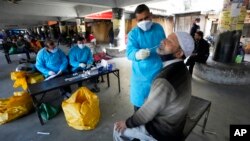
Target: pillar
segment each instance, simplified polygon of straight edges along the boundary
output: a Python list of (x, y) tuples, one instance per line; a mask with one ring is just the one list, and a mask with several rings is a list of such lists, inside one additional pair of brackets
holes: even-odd
[(224, 0), (223, 7), (223, 9), (220, 14), (219, 21), (219, 33), (216, 44), (215, 45), (215, 50), (213, 58), (214, 61), (225, 63), (234, 63), (237, 53), (237, 48), (238, 48), (241, 35), (244, 24), (244, 22), (247, 12), (247, 10), (246, 10), (249, 0)]
[(55, 39), (54, 32), (52, 26), (47, 27), (49, 28), (49, 35), (50, 39)]
[(59, 22), (59, 26), (60, 32), (61, 34), (66, 33), (66, 23), (64, 22)]
[(78, 34), (80, 34), (84, 35), (85, 38), (85, 36), (86, 30), (84, 18), (79, 18), (77, 19), (76, 20), (77, 26), (77, 30)]
[(118, 47), (125, 48), (125, 17), (123, 11), (125, 11), (121, 8), (112, 8), (113, 17), (112, 18), (113, 27), (114, 37), (114, 47)]

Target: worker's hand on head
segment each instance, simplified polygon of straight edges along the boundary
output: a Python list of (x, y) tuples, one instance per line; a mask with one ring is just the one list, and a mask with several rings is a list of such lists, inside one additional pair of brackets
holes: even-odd
[(115, 130), (120, 133), (123, 133), (124, 131), (127, 127), (125, 121), (118, 121), (120, 122), (116, 122), (115, 125)]
[(136, 53), (135, 55), (137, 60), (143, 60), (150, 56), (150, 50), (148, 49), (141, 49), (137, 52)]
[(51, 71), (48, 72), (48, 73), (51, 77), (51, 75), (55, 75), (55, 72)]
[(81, 64), (80, 62), (79, 67), (84, 68), (86, 67), (86, 64), (82, 63)]

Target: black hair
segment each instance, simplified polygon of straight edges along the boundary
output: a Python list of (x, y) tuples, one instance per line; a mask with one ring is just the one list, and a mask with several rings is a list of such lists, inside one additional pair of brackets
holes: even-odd
[(49, 46), (47, 45), (54, 44), (55, 45), (54, 41), (52, 39), (47, 39), (49, 40), (46, 40), (45, 44), (47, 48)]
[(138, 5), (135, 10), (135, 14), (139, 14), (145, 11), (150, 12), (149, 7), (147, 5), (143, 4), (139, 5)]
[(199, 22), (200, 20), (200, 18), (196, 18), (195, 21)]
[(196, 34), (197, 34), (201, 37), (203, 38), (204, 35), (202, 31), (197, 31)]
[(80, 37), (76, 40), (79, 41), (84, 41), (86, 39), (84, 37)]

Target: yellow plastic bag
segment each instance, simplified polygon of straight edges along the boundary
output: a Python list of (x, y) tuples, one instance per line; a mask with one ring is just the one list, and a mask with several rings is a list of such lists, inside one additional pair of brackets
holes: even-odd
[(7, 99), (0, 99), (0, 125), (6, 123), (23, 116), (29, 113), (33, 108), (32, 100), (30, 96), (25, 92), (18, 92), (13, 94), (15, 95)]
[(32, 84), (40, 82), (44, 80), (44, 78), (42, 74), (38, 73), (27, 73), (23, 71), (19, 71), (21, 72), (12, 72), (11, 75), (11, 79), (15, 81), (13, 85), (14, 88), (20, 87), (20, 86), (24, 89), (22, 90), (27, 90), (28, 86), (27, 84)]
[(32, 84), (40, 82), (44, 80), (44, 78), (42, 74), (38, 73), (34, 73), (30, 74), (27, 74), (27, 82), (28, 84)]
[(15, 81), (13, 85), (14, 88), (16, 88), (20, 86), (24, 89), (22, 90), (27, 90), (28, 87), (26, 79), (26, 73), (22, 71), (18, 72), (11, 72), (11, 79)]
[(99, 99), (98, 96), (91, 92), (88, 88), (84, 87), (80, 87), (76, 92), (74, 92), (70, 98), (64, 101), (63, 100), (62, 106), (68, 125), (78, 130), (90, 130), (95, 128), (99, 121), (100, 117)]

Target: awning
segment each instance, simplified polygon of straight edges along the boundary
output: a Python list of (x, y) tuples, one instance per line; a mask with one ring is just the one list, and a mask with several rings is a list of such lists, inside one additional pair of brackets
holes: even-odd
[(84, 17), (87, 19), (104, 19), (108, 20), (112, 19), (112, 14), (113, 16), (112, 11), (105, 11), (107, 12), (102, 12), (91, 14)]
[(49, 26), (57, 24), (57, 21), (48, 21), (48, 24)]

